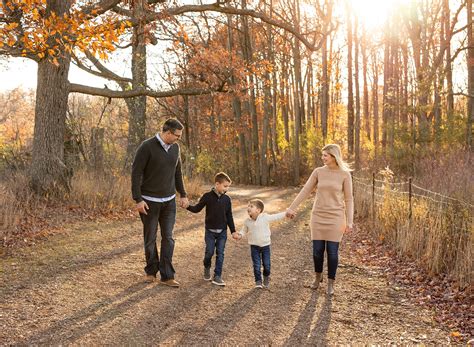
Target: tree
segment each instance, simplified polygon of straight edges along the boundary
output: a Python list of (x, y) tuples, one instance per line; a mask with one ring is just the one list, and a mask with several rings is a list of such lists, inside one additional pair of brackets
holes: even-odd
[[(220, 6), (219, 4), (177, 6), (172, 8), (163, 8), (155, 11), (151, 8), (143, 9), (144, 5), (132, 7), (136, 12), (136, 16), (130, 15), (130, 11), (118, 6), (121, 0), (103, 0), (91, 5), (81, 5), (72, 1), (46, 0), (12, 1), (2, 0), (3, 21), (0, 25), (0, 54), (14, 56), (23, 56), (38, 62), (38, 73), (37, 98), (35, 114), (35, 130), (31, 169), (31, 183), (37, 193), (48, 194), (68, 190), (70, 174), (64, 162), (64, 136), (68, 94), (72, 92), (76, 92), (113, 98), (130, 98), (148, 96), (163, 97), (175, 95), (200, 95), (211, 91), (189, 88), (167, 91), (153, 91), (143, 88), (143, 82), (146, 77), (142, 74), (134, 80), (136, 89), (128, 89), (124, 91), (116, 91), (105, 88), (97, 88), (69, 83), (68, 77), (71, 54), (77, 49), (88, 51), (105, 59), (108, 52), (115, 49), (113, 44), (118, 42), (120, 36), (130, 26), (136, 27), (137, 36), (144, 30), (141, 25), (172, 16), (190, 12), (205, 12), (210, 11), (247, 16), (252, 16), (272, 25), (278, 26), (294, 35), (311, 49), (318, 49), (316, 44), (294, 29), (291, 25), (269, 17), (254, 10)], [(144, 53), (139, 44), (136, 57)], [(154, 4), (161, 1), (148, 0), (147, 4)], [(131, 20), (123, 19), (122, 14), (126, 14)], [(142, 109), (144, 99), (140, 99)], [(143, 64), (138, 64), (142, 70)], [(137, 134), (143, 131), (138, 129)]]

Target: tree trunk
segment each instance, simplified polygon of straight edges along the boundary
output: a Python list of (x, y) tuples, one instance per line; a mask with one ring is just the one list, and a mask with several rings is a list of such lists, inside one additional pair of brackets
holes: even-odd
[[(256, 105), (256, 93), (255, 91), (256, 87), (253, 73), (249, 73), (249, 86), (250, 84), (249, 93), (249, 109), (251, 117), (252, 139), (252, 152), (251, 157), (254, 162), (254, 178), (253, 183), (258, 185), (261, 184), (260, 162), (259, 147), (259, 140), (258, 121)], [(252, 63), (253, 56), (252, 52), (252, 48), (250, 32), (248, 22), (248, 18), (244, 16), (242, 19), (243, 39), (243, 46), (244, 57), (249, 67)], [(246, 9), (246, 1), (242, 0), (242, 7)]]
[(468, 54), (467, 58), (468, 80), (468, 97), (467, 110), (468, 108), (467, 117), (466, 144), (468, 149), (472, 150), (473, 147), (472, 142), (473, 134), (474, 112), (474, 45), (473, 28), (474, 20), (473, 15), (472, 0), (467, 0), (467, 6), (468, 30), (467, 28), (468, 36)]
[(447, 45), (445, 54), (446, 64), (445, 70), (446, 70), (447, 93), (446, 100), (446, 105), (447, 123), (448, 131), (451, 131), (453, 126), (454, 105), (453, 84), (453, 78), (451, 56), (451, 40), (452, 34), (450, 31), (450, 15), (449, 0), (443, 0), (443, 6), (444, 26), (446, 45)]
[(325, 37), (321, 48), (322, 60), (321, 84), (320, 103), (321, 127), (323, 138), (323, 142), (326, 143), (328, 127), (329, 107), (329, 86), (328, 67), (327, 44), (327, 37)]
[[(244, 127), (242, 123), (242, 110), (241, 101), (238, 96), (234, 96), (232, 100), (232, 104), (237, 134), (238, 132), (238, 159), (239, 157), (238, 166), (238, 178), (241, 183), (249, 183), (248, 177), (249, 175), (248, 159), (245, 155), (245, 149), (246, 145), (245, 140), (245, 135), (243, 131)], [(234, 39), (232, 29), (232, 19), (230, 15), (228, 17), (228, 46), (229, 52), (232, 52), (234, 45)], [(234, 74), (231, 77), (231, 83), (233, 86), (236, 84)]]
[(90, 160), (91, 168), (95, 171), (93, 172), (99, 173), (103, 172), (104, 168), (104, 147), (103, 149), (104, 141), (104, 133), (105, 129), (100, 127), (93, 127), (91, 133), (91, 138), (90, 143), (91, 151)]
[(372, 91), (373, 113), (373, 142), (375, 150), (375, 157), (378, 158), (379, 136), (379, 111), (378, 88), (378, 64), (376, 54), (374, 51), (373, 58), (373, 87)]
[(355, 54), (354, 69), (356, 106), (355, 121), (355, 169), (358, 170), (360, 169), (360, 128), (361, 112), (360, 97), (359, 74), (359, 47), (358, 24), (358, 20), (356, 16), (354, 24), (354, 41), (355, 49), (354, 56)]
[[(133, 14), (134, 18), (138, 19), (138, 25), (133, 28), (132, 43), (132, 88), (135, 90), (145, 90), (147, 82), (147, 67), (146, 52), (145, 23), (140, 20), (144, 16), (146, 9), (146, 0), (141, 0), (133, 2)], [(136, 150), (140, 144), (145, 139), (146, 119), (146, 95), (125, 100), (129, 110), (129, 121), (127, 155), (125, 165), (126, 169), (130, 166)]]
[[(70, 183), (71, 173), (64, 163), (64, 143), (68, 96), (68, 75), (70, 63), (70, 55), (65, 52), (57, 58), (57, 65), (50, 62), (45, 58), (38, 63), (35, 119), (31, 169), (30, 173), (32, 187), (36, 193), (54, 195), (61, 192), (70, 190)], [(70, 8), (70, 1), (48, 0), (46, 6), (48, 16), (53, 12), (60, 16), (68, 12)]]
[(347, 128), (347, 132), (348, 152), (351, 157), (354, 153), (354, 106), (353, 87), (352, 54), (352, 42), (353, 38), (352, 29), (351, 9), (347, 5), (347, 21), (348, 57), (347, 61), (348, 81), (348, 96), (347, 109), (348, 117)]
[(370, 114), (369, 113), (369, 97), (367, 77), (367, 69), (368, 65), (367, 58), (367, 33), (364, 27), (361, 43), (362, 58), (363, 74), (363, 115), (365, 132), (368, 140), (370, 141), (371, 139)]

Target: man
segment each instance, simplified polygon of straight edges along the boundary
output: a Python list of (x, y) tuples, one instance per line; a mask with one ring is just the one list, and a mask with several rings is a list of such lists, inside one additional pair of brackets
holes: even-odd
[[(137, 150), (132, 167), (132, 195), (143, 224), (144, 243), (146, 262), (145, 272), (146, 274), (145, 281), (150, 282), (154, 281), (158, 272), (160, 273), (160, 283), (174, 287), (179, 287), (179, 283), (175, 279), (175, 271), (172, 264), (172, 259), (174, 248), (173, 230), (176, 214), (176, 190), (180, 196), (180, 206), (186, 208), (189, 204), (184, 186), (183, 178), (181, 169), (180, 150), (177, 142), (182, 134), (183, 126), (177, 119), (168, 119), (164, 124), (160, 133), (153, 137), (144, 141)], [(161, 259), (158, 253), (156, 242), (158, 223), (161, 231)]]

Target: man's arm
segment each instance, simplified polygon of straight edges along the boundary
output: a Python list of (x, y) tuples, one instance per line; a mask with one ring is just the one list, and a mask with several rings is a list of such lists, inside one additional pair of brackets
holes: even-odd
[(149, 159), (149, 154), (147, 149), (143, 142), (137, 149), (132, 165), (131, 182), (132, 198), (137, 204), (143, 200), (141, 194), (141, 185), (144, 171)]
[(186, 198), (187, 194), (185, 190), (183, 177), (182, 173), (181, 164), (180, 152), (179, 151), (177, 166), (176, 164), (175, 177), (175, 186), (176, 190), (180, 195), (181, 198)]

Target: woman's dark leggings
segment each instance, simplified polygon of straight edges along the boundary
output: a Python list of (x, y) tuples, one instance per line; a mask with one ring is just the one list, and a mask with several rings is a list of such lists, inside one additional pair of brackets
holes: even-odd
[(321, 273), (323, 271), (324, 257), (324, 253), (326, 249), (328, 261), (328, 279), (335, 279), (335, 277), (338, 265), (338, 254), (339, 242), (328, 241), (322, 240), (313, 240), (313, 256), (314, 262), (315, 272)]

